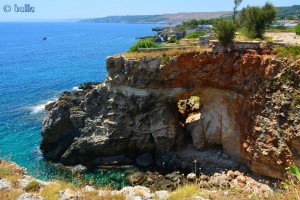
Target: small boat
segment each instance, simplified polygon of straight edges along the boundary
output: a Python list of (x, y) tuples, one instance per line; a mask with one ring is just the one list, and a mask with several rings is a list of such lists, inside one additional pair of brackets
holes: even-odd
[(47, 40), (47, 37), (44, 37), (43, 40)]

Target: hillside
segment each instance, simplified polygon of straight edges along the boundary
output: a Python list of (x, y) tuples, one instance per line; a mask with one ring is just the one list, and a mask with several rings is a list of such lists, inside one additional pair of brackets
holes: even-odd
[(223, 17), (230, 16), (231, 12), (227, 11), (223, 11), (221, 12), (205, 12), (183, 13), (170, 14), (156, 15), (141, 15), (115, 16), (111, 16), (100, 18), (89, 19), (80, 21), (81, 22), (105, 23), (179, 23), (186, 20), (195, 19), (205, 19)]
[(300, 5), (293, 5), (295, 6), (285, 7), (278, 7), (278, 18), (283, 19), (300, 19)]
[[(177, 13), (173, 14), (151, 15), (138, 15), (116, 16), (109, 16), (101, 18), (88, 19), (80, 21), (81, 22), (104, 23), (180, 23), (187, 20), (194, 19), (206, 19), (222, 17), (226, 17), (230, 16), (232, 12), (230, 11), (222, 11), (218, 12), (207, 12)], [(295, 6), (285, 7), (278, 7), (278, 18), (281, 19), (299, 19), (300, 17), (300, 5), (293, 5)]]

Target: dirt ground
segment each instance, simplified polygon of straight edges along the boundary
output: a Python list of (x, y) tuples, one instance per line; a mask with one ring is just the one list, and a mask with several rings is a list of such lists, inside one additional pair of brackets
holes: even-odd
[(300, 36), (295, 34), (296, 33), (283, 33), (285, 32), (281, 33), (282, 32), (278, 33), (267, 32), (265, 35), (265, 36), (270, 37), (272, 37), (273, 41), (276, 42), (285, 42), (290, 44), (299, 45), (300, 45)]

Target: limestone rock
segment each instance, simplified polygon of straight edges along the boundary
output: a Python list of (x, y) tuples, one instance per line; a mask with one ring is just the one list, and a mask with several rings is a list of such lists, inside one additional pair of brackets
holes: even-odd
[(197, 177), (196, 174), (193, 173), (189, 173), (187, 176), (188, 181), (195, 181)]
[(84, 187), (83, 190), (83, 191), (88, 192), (95, 192), (96, 190), (94, 187), (90, 186), (89, 187), (88, 185)]
[(68, 188), (68, 189), (60, 191), (59, 194), (59, 200), (75, 200), (79, 199), (79, 194)]
[(131, 174), (126, 177), (126, 179), (129, 183), (134, 184), (138, 184), (140, 183), (146, 178), (145, 175), (140, 172), (136, 172), (136, 173)]
[(44, 198), (42, 198), (42, 197), (35, 194), (25, 193), (24, 193), (18, 197), (17, 200), (44, 200)]
[(128, 199), (143, 199), (141, 200), (151, 199), (152, 197), (152, 195), (150, 189), (142, 186), (136, 186), (134, 187), (125, 187), (119, 192), (127, 197), (125, 198)]
[(6, 179), (0, 179), (0, 190), (3, 189), (11, 189), (12, 187), (12, 186), (11, 182)]
[(165, 190), (160, 190), (162, 191), (157, 191), (156, 190), (155, 195), (158, 200), (167, 200), (168, 199), (170, 194), (169, 193), (169, 192)]

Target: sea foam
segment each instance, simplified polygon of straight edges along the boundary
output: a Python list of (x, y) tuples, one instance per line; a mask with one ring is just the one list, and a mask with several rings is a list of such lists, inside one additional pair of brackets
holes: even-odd
[(78, 88), (80, 87), (73, 87), (72, 90), (75, 91), (81, 91), (83, 90)]
[(48, 104), (53, 102), (57, 100), (57, 98), (53, 99), (45, 101), (44, 102), (31, 107), (30, 110), (31, 108), (31, 114), (37, 114), (41, 113), (45, 111), (45, 106)]

